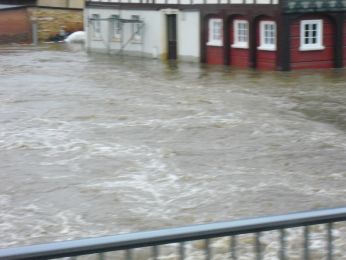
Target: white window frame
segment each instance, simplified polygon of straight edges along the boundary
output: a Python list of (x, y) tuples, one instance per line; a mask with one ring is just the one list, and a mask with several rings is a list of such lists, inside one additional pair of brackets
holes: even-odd
[[(207, 45), (210, 46), (223, 46), (223, 20), (220, 18), (210, 18), (208, 24), (208, 40)], [(217, 32), (214, 30), (218, 28), (220, 30)]]
[[(261, 21), (260, 24), (259, 28), (260, 32), (260, 44), (257, 49), (259, 50), (276, 51), (277, 26), (275, 21)], [(265, 34), (272, 31), (266, 31), (266, 27), (268, 26), (272, 26), (273, 30), (272, 32), (272, 36), (269, 36)], [(270, 43), (266, 41), (269, 39), (272, 38), (273, 42)]]
[[(236, 19), (233, 23), (233, 37), (234, 35), (233, 44), (230, 46), (233, 48), (242, 48), (247, 49), (249, 46), (249, 24), (247, 20), (240, 20)], [(241, 24), (244, 25), (245, 23), (246, 27), (246, 36), (245, 34), (246, 41), (241, 41), (240, 39), (239, 28)]]
[[(142, 41), (142, 32), (141, 23), (132, 23), (132, 32), (133, 36), (132, 43), (141, 43)], [(135, 19), (140, 20), (140, 16), (138, 15), (131, 15), (131, 19)]]
[(119, 15), (112, 15), (110, 16), (111, 20), (110, 28), (111, 38), (113, 41), (120, 41), (121, 39), (122, 29), (122, 25), (118, 19), (119, 19)]
[[(299, 50), (302, 51), (322, 50), (326, 48), (323, 45), (323, 20), (321, 19), (315, 19), (313, 20), (302, 20), (300, 23), (300, 45)], [(305, 29), (306, 25), (316, 25), (316, 43), (305, 43), (305, 41), (307, 37), (305, 37)], [(313, 36), (309, 35), (310, 36), (308, 36), (311, 40)]]
[(92, 35), (93, 39), (99, 40), (101, 37), (101, 24), (100, 20), (97, 19), (100, 19), (100, 14), (92, 14), (92, 20), (93, 18), (91, 26), (92, 30)]

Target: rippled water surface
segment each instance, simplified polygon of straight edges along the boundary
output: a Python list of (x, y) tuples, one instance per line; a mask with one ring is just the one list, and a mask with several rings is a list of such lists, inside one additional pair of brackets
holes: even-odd
[(345, 205), (346, 149), (346, 70), (305, 71), (285, 73), (236, 70), (218, 66), (209, 67), (198, 64), (166, 64), (156, 60), (90, 54), (61, 46), (45, 46), (38, 48), (4, 46), (0, 52), (0, 247), (4, 247), (159, 228), (311, 209)]

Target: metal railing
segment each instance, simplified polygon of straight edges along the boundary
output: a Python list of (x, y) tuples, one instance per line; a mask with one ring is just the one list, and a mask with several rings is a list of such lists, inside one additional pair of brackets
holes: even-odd
[(237, 244), (237, 237), (244, 234), (254, 234), (253, 255), (256, 260), (264, 259), (260, 240), (263, 232), (275, 230), (279, 232), (278, 250), (277, 254), (279, 259), (284, 260), (288, 259), (286, 252), (287, 240), (286, 238), (288, 229), (299, 227), (303, 227), (302, 248), (303, 252), (302, 259), (312, 259), (310, 252), (310, 236), (311, 232), (310, 227), (314, 225), (325, 225), (326, 242), (325, 246), (326, 256), (327, 260), (333, 260), (334, 248), (333, 226), (335, 222), (346, 221), (346, 207), (341, 208), (327, 209), (294, 213), (283, 215), (262, 217), (223, 222), (166, 229), (102, 237), (70, 241), (58, 242), (46, 244), (4, 249), (0, 250), (0, 259), (52, 259), (66, 257), (73, 257), (92, 254), (98, 254), (99, 259), (106, 260), (105, 253), (115, 251), (124, 250), (124, 259), (133, 259), (133, 251), (137, 248), (152, 247), (150, 259), (158, 259), (159, 255), (159, 246), (178, 243), (177, 250), (180, 259), (185, 259), (186, 255), (186, 244), (188, 241), (205, 240), (205, 244), (203, 248), (205, 260), (212, 259), (212, 252), (210, 244), (211, 238), (230, 237), (230, 241), (228, 259), (238, 259)]

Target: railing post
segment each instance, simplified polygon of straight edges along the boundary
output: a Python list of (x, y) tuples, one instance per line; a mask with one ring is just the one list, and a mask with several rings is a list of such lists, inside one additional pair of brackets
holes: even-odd
[(230, 246), (231, 252), (231, 259), (235, 260), (237, 259), (236, 248), (237, 239), (235, 235), (231, 236)]
[(282, 260), (286, 260), (286, 253), (285, 251), (286, 243), (285, 239), (286, 233), (284, 229), (281, 229), (280, 232), (280, 253), (279, 257), (281, 257), (278, 259)]
[(125, 259), (128, 260), (132, 260), (132, 250), (131, 249), (127, 249), (125, 252)]
[(182, 241), (179, 245), (179, 256), (180, 260), (184, 260), (185, 258), (185, 243), (183, 242)]
[(158, 246), (153, 246), (152, 249), (152, 255), (154, 260), (157, 260), (159, 254), (158, 250)]
[(255, 248), (256, 256), (256, 260), (262, 260), (261, 244), (260, 242), (261, 232), (257, 232), (255, 235)]
[(333, 258), (333, 237), (332, 235), (333, 223), (328, 223), (327, 226), (327, 260), (332, 260)]
[(204, 259), (209, 260), (211, 259), (210, 245), (210, 241), (209, 239), (205, 239), (205, 252), (206, 258)]
[(309, 226), (305, 226), (304, 229), (304, 260), (310, 260), (309, 243)]

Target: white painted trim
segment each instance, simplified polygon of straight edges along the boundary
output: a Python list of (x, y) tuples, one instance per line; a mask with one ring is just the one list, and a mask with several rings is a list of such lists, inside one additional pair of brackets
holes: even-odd
[[(276, 22), (274, 21), (260, 21), (260, 46), (257, 47), (258, 51), (259, 50), (276, 51), (277, 33), (277, 29)], [(274, 25), (274, 44), (271, 44), (265, 43), (265, 26), (267, 25)]]
[(310, 45), (312, 46), (307, 46), (305, 47), (303, 46), (299, 48), (299, 51), (311, 51), (324, 50), (325, 48), (325, 46), (316, 46)]
[[(208, 39), (207, 46), (223, 46), (223, 22), (221, 18), (210, 18), (208, 22)], [(216, 23), (220, 23), (221, 25), (220, 31), (220, 35), (221, 39), (214, 39), (213, 36), (214, 38), (213, 30)]]
[(91, 31), (92, 39), (94, 40), (98, 40), (98, 41), (102, 40), (101, 37), (101, 25), (99, 19), (101, 18), (100, 14), (96, 13), (92, 13), (94, 14), (91, 14), (91, 18), (94, 19), (91, 23)]
[(231, 47), (233, 48), (248, 49), (249, 47), (248, 43), (242, 44), (238, 43), (236, 44), (232, 44)]
[[(122, 31), (122, 27), (121, 22), (120, 24), (118, 20), (110, 20), (113, 22), (111, 22), (109, 30), (111, 41), (116, 42), (120, 42), (121, 40)], [(119, 19), (119, 15), (112, 14), (108, 17), (110, 18), (117, 17), (117, 19)], [(118, 29), (120, 30), (118, 31), (120, 32), (116, 33)]]
[[(141, 26), (141, 24), (133, 23), (131, 25), (131, 32), (133, 36), (132, 40), (131, 41), (132, 44), (140, 44), (142, 43), (143, 29), (144, 28), (140, 28), (138, 32), (137, 30), (137, 26)], [(131, 17), (131, 19), (133, 19), (137, 18), (138, 20), (142, 20), (141, 19), (140, 15), (136, 14), (132, 14)]]
[(278, 49), (274, 46), (275, 47), (263, 46), (258, 46), (257, 48), (258, 50), (271, 51), (275, 51)]
[[(233, 48), (242, 48), (247, 49), (249, 46), (249, 24), (247, 20), (243, 20), (237, 19), (233, 21), (233, 37), (234, 35), (233, 44), (230, 46)], [(239, 39), (238, 30), (239, 24), (246, 24), (247, 35), (246, 36), (247, 40), (246, 42), (242, 42), (238, 41)]]
[(220, 41), (209, 41), (209, 43), (208, 41), (206, 45), (209, 46), (223, 46), (222, 42)]
[(173, 14), (177, 14), (179, 13), (179, 9), (165, 8), (167, 9), (162, 9), (159, 11), (166, 15)]
[[(321, 19), (315, 19), (313, 20), (301, 20), (300, 23), (300, 45), (299, 50), (302, 51), (307, 51), (322, 50), (326, 48), (323, 45), (323, 20)], [(308, 24), (315, 24), (317, 25), (317, 29), (316, 30), (317, 34), (316, 36), (317, 42), (314, 44), (307, 44), (304, 42), (305, 38), (305, 25), (307, 25)]]

